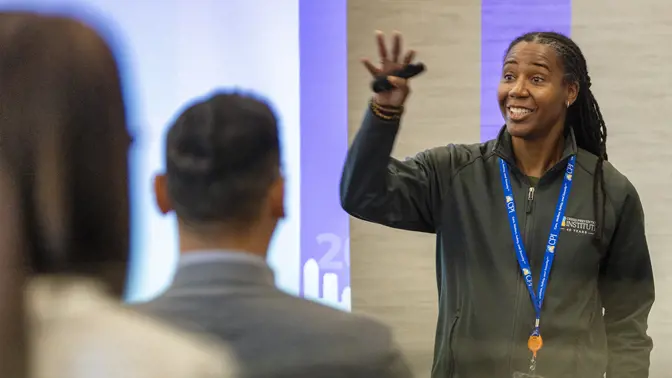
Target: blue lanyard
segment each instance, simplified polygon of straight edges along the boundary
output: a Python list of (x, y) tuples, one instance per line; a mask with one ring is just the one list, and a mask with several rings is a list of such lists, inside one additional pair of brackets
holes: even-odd
[(551, 228), (546, 246), (538, 290), (535, 294), (531, 269), (520, 232), (508, 166), (506, 162), (500, 158), (500, 172), (505, 198), (506, 207), (517, 259), (532, 301), (536, 315), (535, 327), (534, 334), (539, 334), (539, 323), (545, 294), (556, 250), (555, 250), (559, 237), (561, 226), (572, 184), (572, 178), (576, 160), (576, 156), (572, 155), (568, 161)]

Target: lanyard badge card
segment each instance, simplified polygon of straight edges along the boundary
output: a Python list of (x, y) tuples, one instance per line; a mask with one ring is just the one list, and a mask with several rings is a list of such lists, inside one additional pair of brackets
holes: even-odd
[(500, 158), (500, 173), (504, 193), (506, 209), (517, 259), (529, 293), (535, 312), (535, 322), (533, 330), (528, 339), (527, 345), (532, 355), (528, 373), (515, 372), (512, 378), (544, 378), (535, 374), (537, 355), (543, 346), (543, 342), (540, 331), (541, 312), (546, 291), (561, 229), (562, 222), (571, 188), (576, 156), (572, 155), (568, 161), (551, 228), (545, 250), (538, 290), (535, 293), (530, 263), (524, 245), (517, 218), (517, 214), (508, 166), (504, 160)]

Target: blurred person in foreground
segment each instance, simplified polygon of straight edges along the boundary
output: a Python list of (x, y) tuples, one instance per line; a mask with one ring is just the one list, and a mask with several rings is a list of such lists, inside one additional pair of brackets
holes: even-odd
[(191, 103), (169, 128), (166, 144), (166, 173), (155, 177), (155, 189), (158, 206), (163, 213), (175, 211), (178, 221), (181, 256), (174, 282), (163, 295), (141, 306), (143, 310), (197, 331), (201, 330), (217, 336), (233, 348), (243, 377), (406, 377), (411, 375), (396, 346), (389, 328), (370, 319), (347, 313), (284, 293), (275, 286), (273, 274), (266, 261), (270, 241), (278, 223), (284, 216), (284, 181), (281, 171), (281, 155), (276, 117), (267, 104), (251, 97), (234, 93), (217, 93)]
[(117, 65), (108, 44), (91, 28), (71, 19), (23, 14), (0, 14), (0, 137), (0, 170), (2, 272), (3, 342), (10, 339), (13, 356), (1, 355), (3, 377), (72, 378), (228, 377), (233, 366), (224, 350), (212, 342), (199, 339), (123, 307), (121, 302), (129, 256), (129, 215), (127, 157), (130, 139), (126, 129), (125, 111)]

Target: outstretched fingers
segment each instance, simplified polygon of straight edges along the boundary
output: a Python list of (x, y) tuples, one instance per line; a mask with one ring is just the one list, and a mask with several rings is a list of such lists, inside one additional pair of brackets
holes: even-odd
[(373, 64), (370, 60), (366, 58), (362, 58), (361, 61), (362, 63), (372, 76), (376, 77), (380, 75), (381, 70)]
[(402, 48), (402, 38), (400, 32), (396, 31), (395, 30), (393, 37), (393, 38), (392, 61), (395, 63), (399, 63), (399, 60)]
[(381, 64), (388, 60), (388, 52), (385, 41), (385, 37), (383, 32), (378, 30), (377, 32), (376, 30), (376, 37), (379, 55), (380, 60)]
[(410, 64), (413, 60), (415, 57), (415, 51), (411, 50), (409, 50), (405, 55), (403, 60), (403, 64), (406, 65)]

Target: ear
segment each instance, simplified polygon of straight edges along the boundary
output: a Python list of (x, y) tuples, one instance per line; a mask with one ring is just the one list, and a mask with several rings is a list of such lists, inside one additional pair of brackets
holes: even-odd
[(576, 100), (578, 96), (580, 88), (579, 83), (574, 81), (567, 84), (567, 107), (570, 107)]
[(270, 189), (269, 198), (271, 214), (274, 218), (281, 219), (285, 217), (284, 196), (284, 177), (280, 175), (273, 183)]
[(159, 174), (154, 177), (154, 185), (155, 199), (157, 206), (159, 210), (163, 215), (167, 214), (173, 210), (168, 194), (166, 176), (163, 174)]

